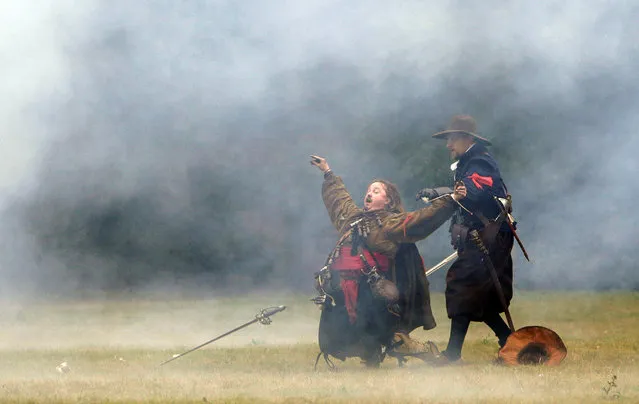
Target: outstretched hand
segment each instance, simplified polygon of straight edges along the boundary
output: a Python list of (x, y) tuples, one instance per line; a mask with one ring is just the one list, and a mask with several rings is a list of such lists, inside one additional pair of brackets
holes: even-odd
[(467, 195), (467, 189), (463, 181), (458, 181), (455, 185), (453, 194), (452, 196), (454, 200), (458, 201), (465, 198)]
[(324, 173), (325, 173), (330, 170), (330, 168), (325, 158), (319, 156), (313, 155), (309, 156), (311, 157), (310, 164), (314, 166), (318, 167), (318, 169)]
[(428, 200), (434, 199), (440, 196), (438, 192), (435, 189), (431, 188), (425, 188), (421, 190), (416, 194), (416, 200), (418, 201), (423, 199), (424, 198)]

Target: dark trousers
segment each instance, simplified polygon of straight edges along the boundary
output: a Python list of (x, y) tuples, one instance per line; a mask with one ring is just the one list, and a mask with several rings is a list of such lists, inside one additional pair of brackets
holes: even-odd
[[(460, 360), (462, 347), (471, 321), (469, 317), (463, 316), (456, 316), (451, 318), (451, 330), (448, 345), (444, 353), (447, 358), (451, 360)], [(485, 313), (485, 314), (481, 321), (488, 325), (498, 338), (499, 346), (503, 347), (511, 331), (498, 312)]]

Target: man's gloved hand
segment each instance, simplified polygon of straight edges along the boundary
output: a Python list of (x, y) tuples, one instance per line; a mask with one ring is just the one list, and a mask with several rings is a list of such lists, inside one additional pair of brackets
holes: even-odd
[(423, 198), (427, 198), (428, 200), (433, 199), (441, 195), (433, 188), (425, 188), (421, 190), (416, 194), (416, 200), (420, 200)]

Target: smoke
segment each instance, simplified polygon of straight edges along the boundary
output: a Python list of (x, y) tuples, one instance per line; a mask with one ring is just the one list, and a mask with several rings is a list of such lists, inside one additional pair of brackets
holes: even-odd
[[(128, 288), (209, 288), (222, 285), (261, 287), (309, 287), (312, 275), (336, 239), (318, 194), (322, 176), (307, 164), (309, 154), (325, 155), (358, 200), (372, 177), (387, 178), (401, 185), (406, 203), (418, 188), (450, 182), (446, 150), (428, 136), (444, 126), (452, 114), (463, 112), (476, 116), (482, 133), (495, 141), (494, 153), (513, 196), (521, 234), (533, 258), (533, 266), (517, 258), (517, 282), (520, 287), (600, 288), (637, 286), (639, 279), (633, 269), (635, 216), (634, 156), (639, 55), (635, 42), (637, 7), (627, 2), (542, 2), (505, 5), (497, 1), (471, 5), (461, 2), (241, 2), (89, 1), (78, 4), (42, 1), (39, 7), (11, 4), (1, 16), (7, 34), (0, 42), (3, 55), (2, 111), (5, 155), (1, 166), (3, 221), (1, 265), (2, 289), (59, 294)], [(449, 254), (444, 228), (419, 245), (429, 264)]]

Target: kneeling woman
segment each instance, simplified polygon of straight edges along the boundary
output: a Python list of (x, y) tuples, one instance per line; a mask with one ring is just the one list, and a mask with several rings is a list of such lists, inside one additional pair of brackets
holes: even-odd
[(320, 349), (329, 364), (329, 355), (342, 360), (348, 357), (360, 357), (367, 366), (379, 366), (385, 354), (409, 354), (413, 351), (425, 351), (414, 347), (416, 343), (408, 337), (408, 333), (420, 326), (426, 329), (434, 329), (435, 323), (430, 307), (430, 299), (422, 262), (413, 243), (427, 237), (451, 217), (455, 209), (455, 201), (465, 197), (466, 191), (462, 184), (453, 194), (435, 200), (428, 206), (413, 212), (404, 212), (398, 190), (391, 182), (376, 180), (370, 184), (365, 196), (363, 209), (359, 208), (352, 199), (340, 177), (334, 175), (324, 158), (311, 155), (311, 163), (324, 173), (322, 196), (331, 220), (340, 235), (338, 243), (327, 259), (325, 267), (316, 275), (320, 295), (316, 302), (322, 305), (319, 332)]

